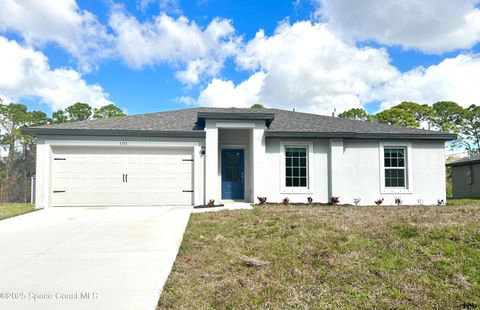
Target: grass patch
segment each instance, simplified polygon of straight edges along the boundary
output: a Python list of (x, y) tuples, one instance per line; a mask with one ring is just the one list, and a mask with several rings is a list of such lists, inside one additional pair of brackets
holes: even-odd
[(471, 206), (413, 207), (322, 207), (266, 205), (247, 210), (192, 214), (178, 257), (159, 301), (159, 309), (242, 309), (263, 308), (274, 309), (319, 308), (480, 308), (480, 208)]
[(456, 199), (450, 198), (448, 199), (447, 200), (447, 205), (452, 206), (479, 206), (480, 208), (480, 198), (474, 198)]
[(33, 205), (31, 204), (19, 203), (6, 203), (0, 205), (0, 220), (26, 213), (30, 212), (35, 210)]

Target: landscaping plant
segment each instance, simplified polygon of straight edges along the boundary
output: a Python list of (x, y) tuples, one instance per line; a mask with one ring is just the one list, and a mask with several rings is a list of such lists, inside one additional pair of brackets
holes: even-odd
[(258, 201), (259, 199), (259, 204), (262, 205), (266, 203), (267, 199), (267, 197), (257, 197)]
[(339, 197), (335, 196), (332, 196), (330, 200), (330, 201), (332, 205), (336, 205), (340, 203), (340, 201)]

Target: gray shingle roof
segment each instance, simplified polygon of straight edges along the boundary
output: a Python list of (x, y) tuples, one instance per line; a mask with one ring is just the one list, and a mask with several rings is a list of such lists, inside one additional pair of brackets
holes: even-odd
[(479, 154), (468, 157), (464, 158), (463, 158), (459, 160), (449, 163), (448, 166), (458, 166), (467, 165), (471, 164), (480, 163), (480, 154)]
[(275, 109), (216, 108), (194, 108), (112, 118), (34, 127), (25, 129), (25, 132), (40, 135), (50, 134), (93, 135), (143, 135), (152, 136), (157, 135), (204, 136), (203, 123), (199, 121), (197, 113), (201, 115), (209, 115), (216, 114), (224, 116), (228, 114), (230, 119), (238, 115), (241, 120), (249, 115), (260, 115), (273, 114), (274, 118), (267, 131), (267, 136), (274, 137), (345, 137), (370, 138), (381, 137), (404, 138), (440, 139), (447, 140), (454, 139), (455, 135), (447, 134), (440, 132), (368, 122), (351, 120), (334, 117), (312, 114)]

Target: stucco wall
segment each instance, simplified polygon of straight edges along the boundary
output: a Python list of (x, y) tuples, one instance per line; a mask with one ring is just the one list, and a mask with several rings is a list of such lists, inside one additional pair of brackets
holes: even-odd
[[(373, 205), (376, 199), (385, 198), (384, 204), (393, 205), (396, 197), (400, 197), (402, 203), (407, 205), (420, 204), (436, 204), (438, 199), (445, 199), (445, 188), (444, 145), (443, 141), (411, 141), (411, 158), (409, 158), (412, 177), (409, 181), (412, 189), (411, 193), (381, 193), (380, 162), (380, 142), (391, 142), (393, 141), (363, 140), (347, 139), (343, 141), (343, 149), (337, 150), (339, 145), (327, 139), (321, 140), (312, 140), (314, 148), (313, 163), (314, 167), (313, 186), (309, 193), (281, 193), (281, 181), (280, 161), (284, 159), (280, 151), (281, 139), (267, 139), (266, 148), (266, 156), (268, 164), (261, 171), (264, 187), (259, 195), (266, 196), (270, 202), (281, 202), (283, 198), (288, 197), (291, 202), (306, 202), (309, 195), (317, 202), (327, 202), (332, 195), (339, 196), (342, 203), (353, 204), (353, 198), (361, 198), (361, 205)], [(329, 177), (329, 171), (333, 169), (333, 173)], [(331, 189), (332, 183), (336, 186)], [(332, 147), (336, 151), (332, 153)]]
[[(411, 193), (381, 193), (380, 174), (380, 154), (379, 141), (369, 140), (345, 140), (344, 145), (344, 190), (341, 198), (344, 203), (353, 203), (353, 198), (361, 198), (361, 204), (374, 204), (374, 201), (384, 197), (384, 204), (392, 206), (395, 202), (395, 197), (399, 197), (403, 204), (411, 205), (416, 204), (425, 204), (429, 205), (436, 204), (438, 199), (445, 199), (446, 192), (445, 183), (445, 160), (444, 145), (443, 141), (411, 141), (411, 158), (407, 159), (410, 163), (412, 178), (408, 183), (412, 188)], [(380, 141), (383, 142), (390, 142), (395, 143), (395, 141)]]
[[(452, 174), (453, 196), (456, 198), (476, 198), (480, 197), (480, 164), (471, 164), (467, 165), (456, 166), (452, 167)], [(466, 174), (468, 173), (472, 174), (469, 176)]]
[[(216, 124), (210, 125), (218, 134), (218, 143), (215, 143), (216, 152), (211, 152), (205, 139), (129, 138), (100, 137), (96, 138), (78, 137), (74, 140), (63, 137), (39, 137), (37, 153), (37, 208), (50, 206), (50, 188), (52, 173), (52, 145), (82, 145), (87, 148), (97, 146), (118, 146), (119, 141), (128, 140), (133, 145), (147, 147), (166, 147), (182, 144), (190, 146), (194, 153), (194, 196), (195, 204), (200, 204), (221, 193), (220, 160), (219, 152), (223, 146), (245, 146), (245, 201), (257, 202), (257, 196), (266, 196), (270, 202), (281, 202), (286, 196), (293, 202), (305, 202), (310, 195), (316, 202), (328, 202), (332, 195), (340, 196), (341, 203), (353, 203), (353, 198), (360, 198), (363, 205), (372, 205), (376, 199), (385, 198), (384, 204), (394, 204), (395, 197), (400, 197), (404, 204), (436, 204), (438, 199), (445, 199), (445, 158), (443, 141), (409, 141), (411, 148), (410, 168), (412, 176), (410, 181), (411, 193), (393, 193), (385, 194), (381, 192), (380, 163), (380, 144), (388, 141), (343, 139), (301, 139), (295, 140), (313, 144), (312, 167), (310, 178), (312, 185), (308, 191), (301, 193), (285, 192), (282, 188), (282, 163), (284, 159), (281, 149), (281, 144), (292, 139), (265, 138), (262, 124), (255, 124), (249, 128), (216, 128)], [(217, 156), (210, 156), (210, 161), (214, 160), (216, 169), (206, 170), (208, 154)], [(200, 149), (206, 145), (206, 156), (200, 155)], [(206, 194), (208, 185), (212, 194)], [(480, 177), (480, 171), (473, 176)]]
[(281, 142), (286, 140), (274, 139), (267, 139), (266, 144), (266, 153), (265, 160), (266, 164), (258, 172), (262, 180), (261, 187), (258, 191), (258, 194), (263, 197), (267, 197), (268, 201), (273, 202), (280, 202), (287, 196), (291, 202), (306, 202), (309, 195), (316, 201), (326, 202), (328, 199), (328, 164), (329, 140), (302, 140), (304, 141), (313, 141), (313, 169), (314, 173), (313, 180), (313, 187), (310, 192), (304, 193), (290, 193), (282, 192), (281, 171), (281, 163), (284, 159), (280, 151)]

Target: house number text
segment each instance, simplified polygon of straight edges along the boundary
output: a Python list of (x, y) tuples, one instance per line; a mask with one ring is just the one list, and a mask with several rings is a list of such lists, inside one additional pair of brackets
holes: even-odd
[(128, 144), (128, 142), (126, 141), (120, 141), (120, 146), (127, 146)]

